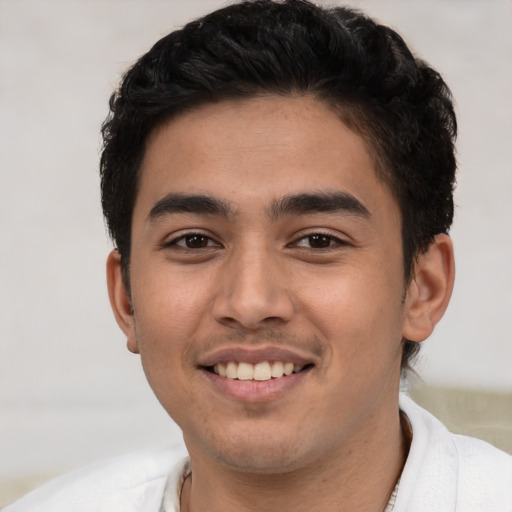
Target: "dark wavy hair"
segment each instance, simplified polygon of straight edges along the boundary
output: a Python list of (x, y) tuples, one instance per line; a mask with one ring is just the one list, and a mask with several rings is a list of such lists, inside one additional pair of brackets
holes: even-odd
[[(400, 207), (402, 222), (404, 277), (407, 283), (413, 274), (415, 258), (427, 249), (437, 234), (447, 232), (453, 220), (453, 193), (456, 165), (454, 150), (456, 122), (450, 91), (437, 71), (413, 56), (400, 36), (388, 27), (379, 24), (358, 11), (343, 7), (323, 8), (302, 0), (255, 0), (228, 6), (190, 23), (162, 38), (125, 73), (117, 91), (110, 97), (110, 112), (102, 127), (104, 145), (100, 163), (102, 206), (109, 233), (121, 257), (125, 281), (128, 286), (132, 215), (137, 191), (138, 175), (148, 137), (158, 126), (185, 111), (212, 102), (268, 94), (288, 95), (297, 94), (310, 95), (330, 105), (347, 125), (365, 139), (374, 156), (378, 174), (389, 186)], [(408, 369), (420, 345), (405, 339), (402, 360), (402, 369)]]

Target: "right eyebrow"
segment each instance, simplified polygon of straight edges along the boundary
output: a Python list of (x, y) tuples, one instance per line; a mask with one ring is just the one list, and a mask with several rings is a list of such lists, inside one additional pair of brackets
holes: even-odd
[(175, 213), (187, 213), (212, 215), (227, 218), (233, 215), (231, 206), (226, 202), (212, 196), (200, 194), (193, 194), (171, 193), (156, 202), (149, 213), (148, 218), (151, 223), (163, 217)]

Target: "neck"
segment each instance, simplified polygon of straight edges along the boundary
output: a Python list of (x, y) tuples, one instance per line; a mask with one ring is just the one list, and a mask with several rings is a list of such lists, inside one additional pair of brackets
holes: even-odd
[(346, 512), (356, 510), (360, 512), (379, 512), (383, 511), (402, 471), (408, 451), (408, 436), (402, 429), (397, 405), (395, 413), (390, 417), (378, 419), (376, 427), (359, 432), (337, 453), (330, 453), (328, 457), (321, 457), (298, 469), (269, 474), (243, 472), (219, 464), (206, 458), (191, 456), (192, 475), (185, 482), (182, 493), (182, 512), (194, 512), (205, 510), (212, 512), (254, 512), (263, 510), (300, 511), (321, 510), (325, 512)]

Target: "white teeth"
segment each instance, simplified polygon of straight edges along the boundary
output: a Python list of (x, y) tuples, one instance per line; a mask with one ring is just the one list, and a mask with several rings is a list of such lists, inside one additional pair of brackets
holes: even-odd
[(226, 377), (231, 379), (235, 379), (237, 378), (237, 374), (238, 366), (236, 362), (231, 361), (227, 364), (226, 373)]
[(254, 376), (254, 365), (253, 365), (249, 363), (239, 362), (238, 367), (237, 376), (239, 380), (252, 380)]
[(243, 362), (238, 363), (233, 361), (226, 363), (219, 363), (213, 366), (213, 372), (219, 376), (231, 379), (236, 379), (246, 381), (252, 380), (261, 381), (267, 381), (273, 378), (280, 378), (284, 376), (288, 376), (294, 373), (298, 373), (305, 367), (302, 365), (295, 365), (290, 362), (275, 361), (271, 363), (267, 361), (264, 361), (254, 364)]
[(270, 365), (269, 363), (265, 361), (266, 362), (257, 363), (254, 367), (254, 371), (253, 376), (254, 380), (261, 381), (263, 381), (270, 380), (272, 376), (271, 374), (271, 370)]
[(271, 372), (271, 376), (275, 378), (283, 377), (284, 373), (283, 368), (283, 363), (278, 361), (276, 361), (272, 363)]
[(294, 365), (293, 363), (285, 363), (283, 367), (284, 374), (287, 375), (287, 376), (292, 374), (293, 373)]

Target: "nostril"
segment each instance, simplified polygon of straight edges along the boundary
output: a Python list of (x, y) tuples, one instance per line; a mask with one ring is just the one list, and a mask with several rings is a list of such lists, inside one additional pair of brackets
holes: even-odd
[(217, 322), (230, 327), (243, 327), (250, 330), (255, 330), (263, 326), (278, 322), (281, 323), (290, 321), (294, 313), (293, 301), (285, 290), (286, 286), (281, 286), (278, 279), (274, 279), (269, 276), (260, 276), (258, 272), (248, 278), (245, 271), (235, 273), (229, 278), (212, 302), (212, 315)]

